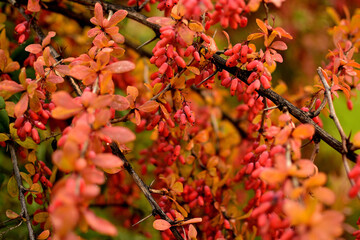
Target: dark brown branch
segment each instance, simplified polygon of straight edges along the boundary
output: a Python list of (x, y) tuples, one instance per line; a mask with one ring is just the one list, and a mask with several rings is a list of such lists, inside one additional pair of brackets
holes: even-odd
[[(124, 155), (120, 150), (116, 144), (117, 143), (113, 143), (110, 145), (114, 155), (118, 156), (124, 163), (124, 166), (126, 170), (132, 177), (135, 182), (141, 190), (147, 199), (151, 206), (153, 210), (153, 215), (158, 215), (163, 219), (167, 221), (172, 224), (173, 222), (165, 213), (160, 207), (154, 199), (151, 194), (148, 187), (137, 174), (134, 170), (129, 162)], [(182, 240), (183, 238), (177, 230), (176, 227), (171, 227), (170, 229), (176, 239), (180, 240), (181, 239)]]
[(29, 239), (31, 240), (35, 240), (35, 238), (27, 208), (24, 193), (24, 188), (22, 182), (22, 180), (18, 166), (18, 163), (16, 155), (15, 149), (12, 143), (8, 144), (10, 150), (11, 160), (13, 165), (14, 175), (18, 186), (19, 192), (19, 196), (21, 207), (21, 213), (20, 215), (25, 217), (28, 230), (29, 234)]
[[(308, 115), (308, 113), (306, 113), (272, 90), (261, 87), (257, 92), (262, 96), (267, 98), (271, 100), (281, 110), (287, 109), (291, 115), (303, 123), (308, 123), (314, 126), (317, 135), (325, 142), (334, 149), (340, 153), (343, 151), (342, 143), (333, 137), (323, 129), (314, 122)], [(156, 36), (159, 36), (159, 32), (160, 26), (156, 24), (151, 23), (147, 21), (147, 17), (139, 13), (133, 8), (125, 7), (121, 5), (114, 4), (108, 3), (104, 3), (108, 10), (112, 10), (115, 11), (119, 9), (123, 9), (128, 11), (128, 17), (150, 28), (155, 32)], [(217, 54), (213, 54), (212, 61), (216, 64), (219, 69), (223, 69), (238, 77), (239, 79), (247, 84), (247, 79), (251, 72), (234, 67), (226, 67), (226, 60)], [(94, 0), (74, 0), (77, 2), (86, 5), (91, 6), (95, 5), (96, 1)], [(349, 160), (356, 162), (357, 154), (352, 151), (348, 151), (346, 155)]]
[[(341, 142), (336, 139), (315, 123), (308, 115), (308, 114), (295, 106), (287, 100), (272, 90), (261, 87), (257, 92), (262, 96), (267, 98), (271, 100), (281, 110), (286, 110), (293, 116), (301, 122), (310, 124), (314, 126), (317, 135), (325, 142), (334, 149), (340, 153), (344, 152), (343, 151), (343, 147)], [(232, 68), (226, 66), (226, 60), (217, 54), (214, 54), (212, 58), (217, 67), (225, 70), (237, 77), (242, 81), (247, 83), (247, 79), (251, 72), (244, 70), (242, 70), (236, 67), (230, 67)], [(349, 160), (356, 162), (357, 154), (352, 151), (347, 151), (346, 155)]]

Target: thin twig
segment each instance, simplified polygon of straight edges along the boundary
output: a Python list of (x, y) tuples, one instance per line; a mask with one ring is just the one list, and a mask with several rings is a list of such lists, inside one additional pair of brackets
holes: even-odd
[[(346, 135), (336, 114), (336, 113), (331, 96), (331, 88), (328, 83), (323, 74), (321, 67), (320, 66), (317, 70), (319, 76), (321, 81), (324, 86), (325, 90), (325, 96), (327, 99), (329, 107), (330, 113), (330, 117), (334, 122), (338, 130), (342, 140), (342, 145), (343, 149), (342, 154), (342, 159), (343, 163), (347, 176), (349, 176), (350, 169), (346, 156), (347, 151), (348, 153), (347, 144), (347, 140), (348, 140)], [(349, 178), (349, 180), (352, 186), (355, 186), (355, 182), (353, 179)], [(359, 200), (360, 198), (360, 194), (358, 191), (357, 196)]]
[(327, 98), (324, 98), (322, 102), (321, 103), (321, 104), (318, 109), (315, 110), (317, 111), (312, 112), (310, 117), (313, 118), (319, 115), (322, 110), (323, 110), (326, 105), (327, 101)]
[(317, 155), (320, 149), (320, 144), (321, 143), (317, 142), (314, 144), (314, 148), (312, 153), (310, 157), (310, 159), (313, 163), (314, 162)]
[(150, 99), (151, 100), (155, 100), (159, 98), (162, 94), (168, 91), (171, 87), (171, 83), (168, 83), (164, 89), (162, 90), (157, 94)]
[[(134, 170), (129, 162), (121, 151), (116, 144), (117, 143), (111, 143), (110, 146), (114, 155), (118, 156), (124, 163), (124, 167), (126, 170), (132, 177), (135, 182), (141, 190), (147, 199), (151, 206), (153, 210), (154, 214), (158, 215), (163, 219), (167, 221), (171, 224), (174, 222), (165, 214), (165, 213), (160, 207), (154, 199), (151, 194), (148, 187)], [(176, 227), (171, 227), (170, 229), (174, 236), (177, 240), (183, 240), (183, 238), (179, 232), (177, 231)]]
[(16, 155), (15, 149), (12, 143), (10, 143), (9, 146), (12, 164), (13, 164), (14, 175), (18, 186), (19, 192), (19, 197), (22, 211), (20, 215), (25, 216), (27, 226), (30, 240), (35, 240), (35, 238), (27, 208), (24, 193), (24, 188), (22, 182), (22, 180), (18, 166), (18, 163)]

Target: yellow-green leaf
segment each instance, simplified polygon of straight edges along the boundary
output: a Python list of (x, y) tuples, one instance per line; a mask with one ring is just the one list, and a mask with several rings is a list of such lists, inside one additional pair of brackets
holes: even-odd
[(7, 190), (8, 192), (11, 197), (17, 197), (19, 193), (19, 191), (16, 180), (14, 176), (12, 176), (9, 180), (7, 186)]

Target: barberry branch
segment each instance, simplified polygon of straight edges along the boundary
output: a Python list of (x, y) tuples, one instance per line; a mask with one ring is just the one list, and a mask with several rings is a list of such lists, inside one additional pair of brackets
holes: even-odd
[[(322, 71), (321, 67), (320, 66), (317, 70), (319, 76), (321, 81), (324, 86), (325, 90), (325, 96), (327, 100), (329, 107), (330, 113), (330, 117), (334, 122), (338, 130), (342, 140), (342, 159), (343, 163), (347, 176), (349, 176), (350, 168), (350, 167), (347, 161), (346, 154), (348, 152), (347, 143), (348, 139), (345, 133), (337, 116), (336, 113), (333, 103), (331, 95), (331, 88), (328, 83)], [(353, 179), (349, 178), (349, 180), (352, 186), (356, 185), (355, 184), (355, 181)], [(357, 196), (360, 200), (360, 194), (358, 191)]]
[[(287, 100), (272, 90), (261, 87), (257, 91), (260, 95), (267, 98), (273, 102), (274, 104), (278, 106), (279, 110), (283, 110), (287, 109), (291, 115), (298, 119), (302, 123), (307, 123), (313, 125), (315, 129), (317, 135), (326, 143), (331, 147), (340, 153), (342, 153), (343, 148), (341, 142), (336, 139), (323, 129), (314, 122), (308, 114), (295, 106)], [(125, 7), (121, 5), (109, 3), (104, 3), (104, 6), (108, 9), (114, 10), (123, 9), (128, 11), (128, 17), (152, 29), (158, 37), (160, 33), (160, 26), (147, 21), (147, 17), (137, 12), (131, 7)], [(246, 70), (243, 70), (237, 67), (226, 67), (226, 60), (216, 53), (211, 58), (214, 63), (219, 69), (219, 70), (223, 69), (227, 71), (233, 75), (238, 77), (242, 81), (247, 84), (247, 79), (251, 72)], [(346, 156), (350, 161), (356, 162), (357, 154), (353, 151), (349, 150), (346, 154)], [(96, 1), (90, 0), (74, 0), (77, 2), (86, 5), (91, 6), (95, 5)], [(325, 103), (321, 104), (325, 106)]]
[[(110, 146), (114, 155), (118, 156), (124, 163), (124, 167), (126, 170), (132, 177), (135, 182), (141, 190), (147, 199), (151, 206), (153, 210), (153, 215), (158, 215), (163, 219), (167, 221), (171, 224), (174, 222), (165, 214), (165, 213), (160, 207), (157, 203), (152, 196), (148, 186), (144, 183), (137, 173), (136, 173), (127, 159), (115, 143), (112, 143)], [(177, 230), (176, 227), (171, 227), (170, 229), (174, 236), (177, 240), (182, 240), (183, 238)]]
[(15, 179), (16, 180), (19, 191), (19, 196), (21, 207), (21, 213), (20, 215), (25, 217), (29, 235), (29, 239), (31, 240), (35, 240), (35, 238), (27, 208), (24, 193), (24, 188), (22, 182), (22, 180), (18, 166), (18, 163), (14, 146), (12, 143), (8, 143), (9, 148), (11, 157), (11, 161), (12, 161)]

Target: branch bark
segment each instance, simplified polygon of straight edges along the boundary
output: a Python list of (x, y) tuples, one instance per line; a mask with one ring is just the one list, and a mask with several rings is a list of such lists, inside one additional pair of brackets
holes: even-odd
[[(114, 155), (118, 156), (124, 163), (124, 166), (126, 170), (132, 177), (135, 182), (141, 190), (147, 199), (151, 206), (153, 210), (153, 215), (158, 215), (163, 219), (167, 221), (171, 224), (174, 222), (165, 214), (165, 213), (160, 207), (157, 203), (152, 196), (148, 186), (146, 185), (134, 170), (129, 162), (122, 152), (120, 150), (114, 141), (110, 146)], [(177, 230), (176, 227), (171, 227), (170, 229), (174, 236), (177, 240), (183, 240), (183, 238)]]
[(17, 184), (19, 191), (19, 197), (22, 211), (20, 215), (25, 217), (29, 235), (29, 239), (31, 240), (35, 240), (35, 238), (27, 208), (24, 193), (24, 188), (22, 182), (22, 180), (18, 166), (18, 163), (14, 146), (12, 143), (8, 144), (10, 151), (11, 159), (13, 166), (14, 174)]

